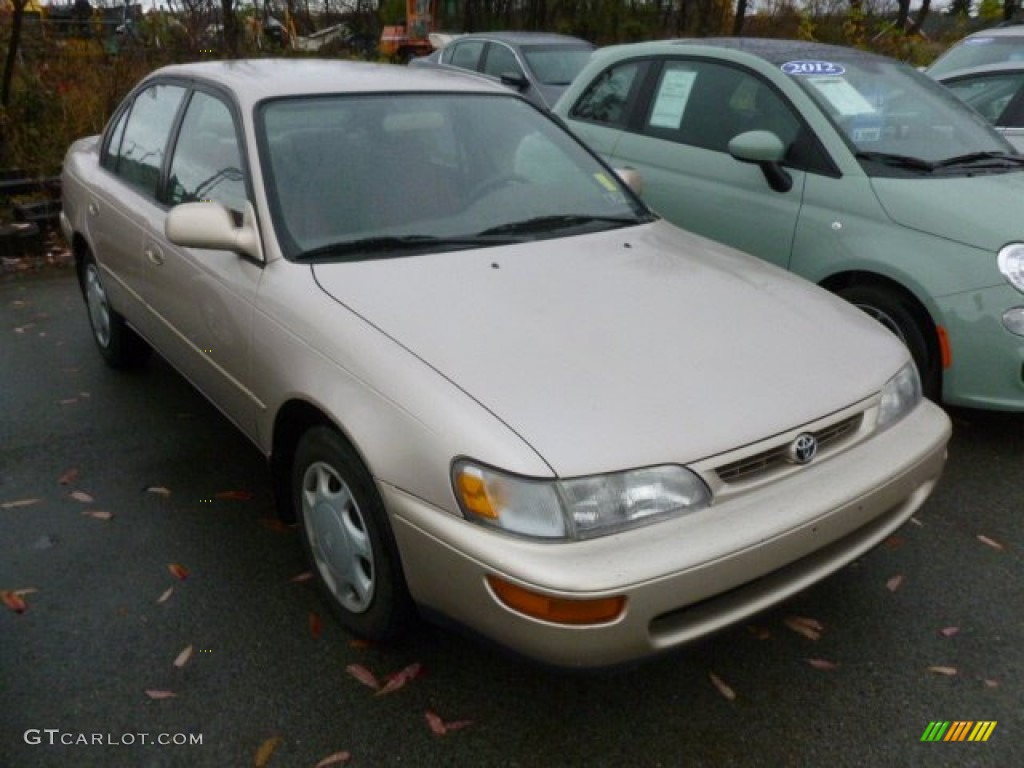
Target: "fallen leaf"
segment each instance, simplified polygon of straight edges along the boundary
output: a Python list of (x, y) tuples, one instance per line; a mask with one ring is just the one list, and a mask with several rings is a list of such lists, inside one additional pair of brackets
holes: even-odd
[(444, 735), (447, 731), (444, 721), (435, 713), (427, 709), (425, 716), (429, 726), (432, 732), (437, 735)]
[(165, 690), (161, 690), (147, 689), (145, 692), (150, 699), (157, 700), (161, 700), (176, 697), (176, 693)]
[(349, 761), (351, 756), (348, 751), (339, 751), (324, 758), (317, 763), (314, 768), (328, 768), (329, 766), (341, 764)]
[(837, 669), (839, 665), (837, 663), (823, 659), (817, 658), (807, 658), (806, 661), (809, 665), (816, 669), (828, 671)]
[(426, 719), (431, 730), (434, 734), (441, 736), (452, 731), (460, 730), (471, 725), (473, 721), (469, 720), (452, 721), (447, 722), (431, 710), (426, 710), (425, 715)]
[(915, 517), (910, 517), (910, 522), (915, 525), (921, 527), (923, 527), (923, 523), (918, 519)]
[(885, 540), (885, 547), (890, 550), (900, 549), (905, 543), (905, 539), (899, 536), (894, 535)]
[(350, 647), (358, 649), (367, 649), (373, 647), (373, 644), (369, 641), (363, 638), (354, 638), (349, 642)]
[(357, 680), (367, 686), (375, 690), (380, 689), (380, 684), (375, 675), (365, 667), (359, 664), (351, 664), (346, 667), (346, 671)]
[(160, 486), (152, 486), (145, 488), (145, 492), (166, 497), (171, 495), (171, 492), (168, 488)]
[(77, 478), (79, 474), (79, 470), (76, 468), (72, 468), (63, 473), (58, 480), (59, 484), (64, 485), (68, 485), (74, 482)]
[(940, 630), (940, 634), (944, 637), (948, 638), (953, 636), (959, 633), (959, 627), (955, 626), (949, 626)]
[(159, 604), (166, 602), (170, 597), (174, 590), (173, 586), (165, 590), (157, 600), (156, 602)]
[(245, 501), (253, 499), (255, 495), (251, 492), (243, 490), (231, 490), (217, 493), (214, 498), (225, 500), (230, 500)]
[(184, 580), (188, 578), (189, 572), (186, 568), (181, 565), (176, 563), (168, 564), (168, 570), (172, 575), (180, 580)]
[(183, 668), (189, 661), (193, 654), (193, 645), (191, 643), (181, 651), (175, 659), (173, 663), (176, 668)]
[(94, 499), (91, 495), (82, 491), (75, 490), (69, 494), (71, 498), (79, 502), (84, 503), (93, 503)]
[(310, 634), (315, 638), (320, 638), (322, 631), (322, 622), (320, 616), (314, 612), (310, 612), (309, 615), (308, 622)]
[(382, 695), (390, 693), (399, 689), (404, 686), (407, 682), (421, 675), (422, 665), (419, 663), (413, 663), (389, 677), (385, 685), (377, 691), (377, 695)]
[(984, 535), (978, 534), (977, 539), (988, 546), (1001, 551), (1005, 549), (1004, 545)]
[(902, 584), (904, 580), (904, 575), (897, 575), (890, 578), (886, 583), (886, 587), (890, 592), (894, 592), (898, 590)]
[(984, 679), (984, 683), (987, 688), (995, 688), (999, 687), (999, 681), (992, 679)]
[(786, 618), (784, 622), (787, 627), (808, 639), (815, 641), (819, 639), (824, 628), (822, 624), (815, 619), (798, 616), (791, 616)]
[(958, 672), (957, 668), (948, 666), (930, 666), (926, 669), (932, 673), (945, 676), (956, 676)]
[(24, 589), (12, 590), (12, 593), (19, 596), (23, 596), (34, 593), (38, 592), (38, 589), (34, 588), (22, 588)]
[(89, 510), (82, 512), (82, 515), (92, 517), (96, 519), (107, 521), (111, 520), (114, 516), (111, 512), (100, 510)]
[(256, 753), (254, 762), (255, 768), (265, 768), (268, 764), (274, 752), (283, 740), (281, 736), (277, 736), (266, 739), (260, 746)]
[(38, 498), (27, 498), (14, 501), (5, 502), (0, 505), (3, 509), (11, 509), (30, 506), (37, 504), (42, 500)]
[(27, 610), (27, 604), (20, 595), (13, 591), (3, 590), (0, 594), (0, 599), (8, 608), (16, 613), (21, 614)]
[(709, 672), (709, 679), (722, 696), (728, 700), (733, 702), (736, 698), (736, 692), (718, 676), (714, 672)]
[(66, 398), (59, 401), (58, 402), (59, 405), (68, 405), (77, 403), (78, 399), (76, 396), (71, 398)]
[(314, 577), (312, 571), (304, 571), (291, 578), (290, 581), (294, 583), (299, 583), (303, 582), (308, 581)]

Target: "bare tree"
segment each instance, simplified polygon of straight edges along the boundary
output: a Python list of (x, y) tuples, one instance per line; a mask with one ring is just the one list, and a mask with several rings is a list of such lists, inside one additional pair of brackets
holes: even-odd
[(0, 105), (6, 108), (9, 103), (12, 80), (19, 47), (24, 13), (28, 0), (12, 0), (13, 7), (12, 28), (0, 92)]

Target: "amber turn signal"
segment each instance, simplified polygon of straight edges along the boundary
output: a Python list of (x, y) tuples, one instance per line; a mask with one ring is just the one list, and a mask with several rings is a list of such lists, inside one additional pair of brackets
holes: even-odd
[(510, 608), (531, 617), (554, 623), (573, 625), (603, 624), (616, 620), (624, 611), (626, 600), (625, 596), (619, 596), (591, 599), (568, 599), (554, 597), (531, 591), (489, 574), (487, 581), (492, 590), (501, 602)]

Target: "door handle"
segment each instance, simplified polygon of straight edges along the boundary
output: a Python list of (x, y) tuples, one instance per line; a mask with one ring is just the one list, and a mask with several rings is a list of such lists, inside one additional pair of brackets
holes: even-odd
[(155, 247), (147, 247), (144, 251), (145, 257), (153, 264), (160, 267), (164, 262), (164, 256), (160, 249)]

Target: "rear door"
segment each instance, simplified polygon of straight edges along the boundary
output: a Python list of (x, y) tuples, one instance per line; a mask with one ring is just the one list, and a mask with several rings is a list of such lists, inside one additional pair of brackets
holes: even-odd
[(102, 183), (91, 185), (87, 201), (88, 231), (98, 264), (103, 274), (104, 286), (113, 305), (146, 337), (150, 337), (154, 328), (153, 318), (144, 300), (146, 273), (143, 240), (147, 219), (162, 210), (156, 200), (161, 173), (171, 132), (186, 90), (182, 85), (157, 82), (140, 91), (115, 120), (109, 136), (101, 149)]

